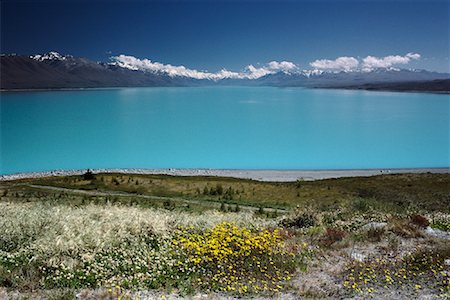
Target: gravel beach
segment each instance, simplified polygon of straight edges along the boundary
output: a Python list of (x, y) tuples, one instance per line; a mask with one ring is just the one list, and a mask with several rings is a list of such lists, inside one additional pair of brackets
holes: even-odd
[[(229, 169), (97, 169), (91, 170), (95, 173), (113, 173), (136, 174), (161, 174), (175, 176), (208, 176), (229, 177), (247, 179), (251, 179), (260, 181), (289, 182), (300, 180), (316, 180), (332, 178), (348, 177), (369, 176), (388, 174), (419, 173), (450, 173), (450, 168), (406, 168), (404, 169), (377, 169), (355, 170), (251, 170)], [(53, 170), (55, 171), (41, 172), (20, 173), (8, 175), (0, 175), (0, 181), (56, 176), (66, 176), (83, 174), (87, 170)]]

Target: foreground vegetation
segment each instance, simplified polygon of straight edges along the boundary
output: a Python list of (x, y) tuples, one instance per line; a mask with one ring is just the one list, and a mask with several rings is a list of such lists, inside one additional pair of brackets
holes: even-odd
[(130, 297), (142, 299), (193, 295), (202, 292), (214, 297), (247, 295), (251, 296), (292, 298), (305, 297), (377, 297), (381, 298), (450, 297), (450, 175), (443, 174), (387, 175), (363, 178), (345, 178), (310, 182), (274, 183), (211, 177), (176, 177), (156, 175), (86, 174), (81, 176), (28, 179), (0, 183), (0, 298), (14, 297), (73, 298), (76, 293), (81, 298), (116, 299)]

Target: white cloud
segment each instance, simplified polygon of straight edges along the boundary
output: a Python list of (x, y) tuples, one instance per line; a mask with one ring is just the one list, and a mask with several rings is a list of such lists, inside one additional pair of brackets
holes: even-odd
[(356, 58), (352, 57), (348, 57), (344, 56), (345, 57), (338, 57), (338, 58), (334, 60), (324, 59), (316, 60), (310, 63), (310, 67), (311, 66), (316, 69), (320, 70), (343, 71), (349, 71), (356, 70), (359, 64), (359, 62)]
[(421, 58), (421, 55), (417, 53), (409, 53), (405, 55), (411, 59), (418, 60)]
[(360, 61), (354, 57), (349, 57), (345, 56), (336, 58), (335, 60), (323, 59), (316, 60), (310, 63), (310, 66), (316, 70), (335, 71), (356, 71), (354, 70), (370, 71), (377, 68), (389, 68), (395, 65), (404, 64), (408, 64), (412, 60), (417, 60), (421, 58), (420, 54), (416, 53), (408, 53), (404, 56), (396, 55), (391, 55), (383, 57), (368, 56), (364, 58)]
[(360, 60), (354, 57), (345, 56), (337, 58), (333, 60), (327, 59), (319, 59), (309, 63), (313, 69), (300, 71), (297, 65), (288, 61), (272, 61), (262, 66), (256, 67), (253, 65), (249, 65), (239, 72), (231, 71), (224, 69), (217, 72), (200, 71), (187, 68), (181, 65), (177, 66), (152, 61), (148, 59), (140, 59), (133, 56), (122, 55), (111, 57), (112, 64), (133, 70), (137, 70), (160, 73), (173, 77), (177, 76), (198, 79), (219, 80), (228, 78), (231, 79), (257, 79), (270, 74), (274, 74), (278, 72), (292, 73), (299, 72), (307, 76), (315, 74), (320, 74), (325, 71), (338, 72), (343, 71), (347, 72), (356, 71), (370, 71), (379, 68), (390, 68), (395, 65), (406, 64), (413, 60), (417, 60), (421, 58), (420, 54), (416, 53), (408, 53), (404, 56), (396, 55), (391, 55), (383, 57), (368, 56)]
[(297, 69), (297, 67), (294, 63), (286, 61), (276, 62), (278, 61), (271, 61), (265, 66), (258, 68), (251, 65), (247, 66), (243, 72), (234, 72), (223, 69), (218, 72), (214, 73), (187, 68), (183, 66), (175, 66), (168, 64), (164, 64), (146, 59), (139, 59), (133, 56), (120, 55), (111, 58), (114, 64), (124, 68), (135, 70), (158, 72), (164, 73), (172, 77), (179, 76), (200, 79), (218, 80), (227, 78), (240, 79), (256, 79), (266, 75), (275, 73), (280, 71), (287, 72)]
[(276, 61), (271, 61), (266, 65), (262, 67), (258, 68), (250, 65), (245, 68), (245, 72), (241, 73), (240, 72), (241, 78), (256, 79), (265, 76), (269, 74), (273, 74), (279, 72), (283, 72), (288, 73), (298, 69), (297, 65), (291, 62), (285, 61), (278, 62)]
[(278, 61), (272, 61), (267, 64), (268, 68), (273, 71), (279, 71), (288, 72), (294, 70), (295, 70), (298, 68), (294, 63), (286, 61), (276, 62)]
[(183, 66), (175, 66), (168, 64), (164, 64), (146, 59), (139, 59), (132, 56), (120, 55), (112, 58), (114, 63), (121, 67), (126, 68), (133, 70), (140, 70), (145, 71), (160, 72), (165, 73), (170, 76), (181, 76), (194, 78), (199, 79), (207, 79), (213, 74), (206, 72), (199, 71), (187, 68)]
[(363, 71), (368, 71), (372, 70), (376, 68), (389, 68), (394, 65), (403, 64), (408, 64), (412, 60), (417, 60), (421, 58), (420, 54), (414, 53), (409, 53), (404, 56), (396, 55), (392, 55), (386, 56), (381, 58), (372, 56), (368, 56), (362, 60), (362, 67)]

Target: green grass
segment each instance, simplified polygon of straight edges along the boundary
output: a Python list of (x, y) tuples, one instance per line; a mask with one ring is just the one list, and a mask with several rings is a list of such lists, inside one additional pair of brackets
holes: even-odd
[[(129, 195), (142, 195), (160, 197), (176, 198), (206, 202), (235, 204), (269, 208), (291, 209), (297, 206), (313, 206), (325, 210), (331, 210), (341, 206), (352, 206), (359, 210), (364, 209), (370, 206), (389, 211), (423, 210), (432, 211), (450, 212), (450, 174), (417, 174), (385, 175), (366, 177), (332, 179), (316, 181), (302, 181), (285, 183), (263, 182), (241, 179), (214, 177), (181, 177), (161, 175), (97, 174), (95, 180), (83, 180), (82, 176), (54, 177), (22, 180), (14, 182), (2, 182), (0, 188), (8, 191), (7, 199), (14, 198), (40, 199), (39, 194), (49, 193), (56, 197), (56, 201), (62, 198), (68, 201), (68, 193), (51, 193), (25, 186), (13, 186), (17, 183), (43, 185), (91, 191), (114, 192), (120, 192)], [(115, 201), (150, 207), (161, 206), (162, 201), (155, 199), (151, 201), (139, 197), (126, 199), (116, 196)], [(97, 201), (113, 201), (104, 197), (97, 197)], [(73, 203), (81, 202), (80, 197), (74, 197)], [(202, 206), (196, 203), (197, 209)]]

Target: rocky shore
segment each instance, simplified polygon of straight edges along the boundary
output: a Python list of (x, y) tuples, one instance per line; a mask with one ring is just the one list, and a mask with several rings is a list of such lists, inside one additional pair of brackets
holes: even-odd
[[(422, 168), (388, 169), (345, 170), (263, 170), (217, 169), (174, 169), (170, 168), (168, 169), (97, 169), (91, 170), (95, 173), (112, 173), (135, 174), (150, 174), (178, 176), (206, 176), (229, 177), (262, 181), (289, 182), (300, 180), (316, 180), (332, 178), (347, 177), (370, 176), (386, 174), (421, 173), (450, 173), (450, 168)], [(55, 171), (40, 172), (20, 173), (8, 175), (0, 175), (0, 181), (57, 176), (63, 176), (80, 175), (86, 172), (86, 170), (53, 170)]]

